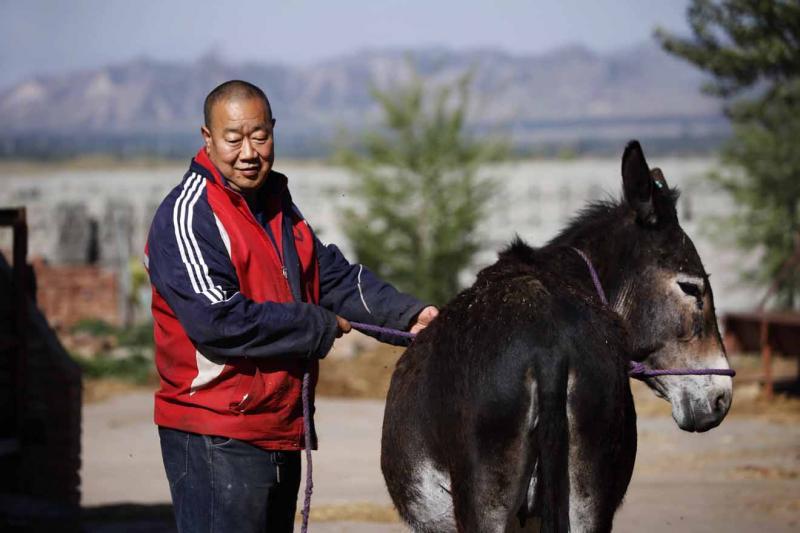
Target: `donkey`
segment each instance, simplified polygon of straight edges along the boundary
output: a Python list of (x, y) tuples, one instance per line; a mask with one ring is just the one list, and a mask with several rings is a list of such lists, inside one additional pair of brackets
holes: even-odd
[[(415, 532), (504, 532), (541, 527), (542, 531), (609, 531), (631, 477), (636, 453), (636, 418), (628, 376), (629, 363), (636, 360), (656, 369), (683, 367), (730, 368), (719, 334), (709, 280), (694, 245), (679, 225), (675, 205), (678, 193), (668, 187), (660, 169), (650, 170), (638, 141), (629, 142), (622, 158), (623, 200), (591, 204), (545, 247), (533, 249), (518, 239), (499, 255), (498, 261), (480, 272), (474, 285), (457, 295), (402, 355), (391, 380), (383, 426), (381, 465), (388, 490), (402, 518)], [(682, 430), (702, 432), (717, 426), (726, 415), (732, 400), (732, 378), (716, 376), (660, 376), (646, 380), (652, 391), (672, 404), (672, 416)], [(610, 304), (605, 305), (590, 275), (594, 268)]]

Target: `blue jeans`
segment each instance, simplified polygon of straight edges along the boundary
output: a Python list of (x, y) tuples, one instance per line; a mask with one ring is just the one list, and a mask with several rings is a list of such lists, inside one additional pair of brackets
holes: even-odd
[(160, 427), (159, 433), (164, 464), (169, 483), (179, 533), (281, 533), (293, 531), (297, 497), (300, 480), (300, 452), (267, 451), (239, 440), (191, 433)]

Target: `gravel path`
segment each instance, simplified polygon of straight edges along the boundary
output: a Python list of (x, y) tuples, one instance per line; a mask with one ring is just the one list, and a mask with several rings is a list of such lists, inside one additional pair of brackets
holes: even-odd
[[(754, 418), (731, 417), (715, 430), (701, 435), (680, 432), (669, 417), (651, 416), (639, 419), (639, 450), (635, 472), (625, 503), (615, 519), (615, 531), (659, 533), (669, 531), (787, 532), (800, 530), (800, 427), (796, 424), (781, 424)], [(152, 393), (135, 393), (118, 396), (104, 402), (84, 405), (83, 460), (83, 504), (96, 519), (104, 510), (121, 503), (138, 504), (142, 518), (136, 523), (106, 518), (90, 522), (90, 532), (143, 531), (172, 531), (168, 512), (169, 494), (161, 463), (156, 431), (152, 421)], [(346, 516), (364, 508), (389, 516), (390, 502), (379, 470), (379, 445), (383, 403), (379, 401), (320, 398), (316, 410), (322, 449), (314, 455), (315, 479), (314, 508), (324, 514), (340, 515), (341, 521), (312, 521), (314, 533), (390, 533), (406, 531), (399, 523), (356, 522)]]

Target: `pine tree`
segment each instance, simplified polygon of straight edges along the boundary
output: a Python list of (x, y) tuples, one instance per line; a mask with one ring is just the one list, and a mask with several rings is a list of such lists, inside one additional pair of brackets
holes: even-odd
[[(726, 168), (711, 177), (733, 196), (740, 209), (731, 222), (740, 245), (748, 250), (760, 246), (764, 252), (762, 263), (754, 274), (757, 280), (770, 282), (793, 253), (795, 236), (800, 230), (800, 3), (796, 0), (693, 0), (688, 10), (688, 21), (694, 37), (682, 38), (662, 30), (656, 30), (656, 36), (667, 51), (685, 59), (711, 75), (712, 79), (703, 90), (724, 99), (727, 113), (733, 124), (733, 134), (722, 150), (722, 161)], [(782, 307), (793, 308), (800, 302), (800, 273), (794, 271), (779, 287), (777, 304)]]
[(383, 128), (365, 135), (363, 151), (341, 150), (338, 159), (356, 175), (351, 191), (358, 204), (343, 212), (343, 227), (358, 260), (399, 288), (432, 303), (443, 304), (459, 291), (459, 276), (471, 263), (480, 246), (477, 230), (497, 185), (478, 173), (486, 162), (500, 159), (507, 151), (504, 143), (474, 141), (465, 130), (471, 76), (466, 74), (451, 85), (428, 86), (416, 73), (407, 85), (387, 91), (372, 90), (384, 116)]

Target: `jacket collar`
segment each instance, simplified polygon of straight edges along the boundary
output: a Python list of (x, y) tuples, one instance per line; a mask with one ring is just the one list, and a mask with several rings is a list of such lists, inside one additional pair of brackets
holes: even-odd
[(201, 147), (192, 161), (192, 167), (201, 167), (192, 169), (196, 171), (211, 181), (222, 186), (227, 186), (227, 181), (219, 170), (210, 159), (206, 151), (205, 147)]

